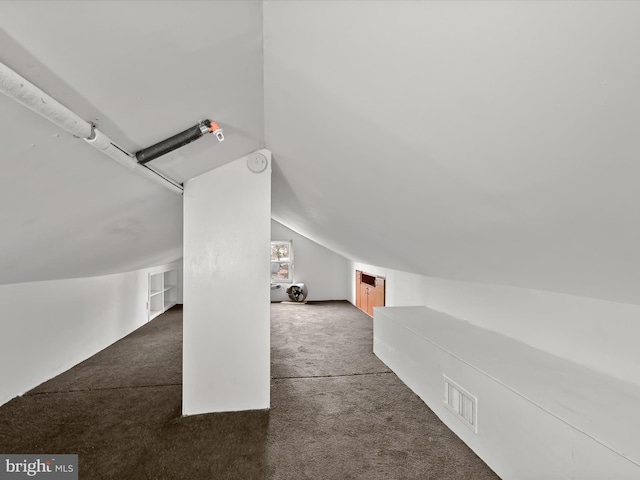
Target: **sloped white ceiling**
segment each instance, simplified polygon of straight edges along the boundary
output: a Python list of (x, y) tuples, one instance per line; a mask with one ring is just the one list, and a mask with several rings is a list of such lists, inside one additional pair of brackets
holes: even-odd
[(267, 1), (264, 10), (265, 141), (274, 156), (273, 218), (334, 250), (359, 261), (422, 274), (472, 281), (511, 285), (636, 303), (640, 303), (640, 131), (640, 1), (536, 2), (471, 1), (465, 2)]
[[(114, 1), (31, 1), (1, 1), (0, 6), (0, 60), (84, 118), (95, 123), (120, 146), (134, 152), (173, 135), (208, 117), (224, 126), (226, 141), (220, 144), (211, 135), (151, 163), (180, 182), (263, 147), (262, 30), (261, 2)], [(97, 151), (0, 94), (0, 219), (3, 233), (0, 237), (0, 284), (95, 275), (126, 271), (180, 258), (182, 249), (182, 198), (121, 167)]]
[[(273, 1), (0, 2), (0, 59), (131, 151), (151, 145), (208, 117), (223, 124), (227, 140), (220, 145), (211, 135), (153, 163), (181, 182), (264, 146), (274, 151), (273, 216), (277, 221), (352, 259), (406, 271), (449, 278), (510, 285), (640, 303), (639, 203), (640, 53), (640, 2), (531, 2)], [(180, 257), (183, 199), (126, 170), (7, 98), (0, 97), (0, 222), (0, 283), (6, 283), (116, 273)]]

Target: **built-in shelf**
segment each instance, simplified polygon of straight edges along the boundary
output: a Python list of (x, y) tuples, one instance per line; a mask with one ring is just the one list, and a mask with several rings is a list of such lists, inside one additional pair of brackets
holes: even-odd
[(149, 314), (148, 319), (151, 320), (177, 304), (177, 269), (169, 269), (171, 270), (161, 271), (149, 274), (149, 284), (148, 309)]

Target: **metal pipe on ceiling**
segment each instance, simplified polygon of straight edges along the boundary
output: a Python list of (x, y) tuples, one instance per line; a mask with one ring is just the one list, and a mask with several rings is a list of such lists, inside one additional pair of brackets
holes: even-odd
[(120, 148), (115, 144), (105, 135), (100, 131), (94, 128), (90, 137), (83, 139), (92, 146), (123, 166), (137, 173), (150, 179), (175, 193), (183, 194), (183, 187), (176, 182), (154, 170), (138, 163), (133, 155)]
[(198, 139), (209, 132), (215, 134), (219, 142), (224, 141), (223, 131), (217, 123), (207, 119), (198, 124), (171, 137), (142, 150), (136, 152), (136, 158), (140, 164), (145, 164), (176, 149), (186, 145)]
[(91, 125), (27, 80), (5, 65), (0, 62), (0, 91), (14, 100), (45, 118), (76, 137), (87, 138), (91, 135)]
[(133, 155), (120, 148), (108, 137), (66, 107), (11, 69), (0, 62), (0, 92), (43, 117), (73, 135), (84, 140), (89, 144), (122, 165), (166, 188), (175, 193), (183, 194), (183, 187), (176, 182), (150, 168), (138, 163)]

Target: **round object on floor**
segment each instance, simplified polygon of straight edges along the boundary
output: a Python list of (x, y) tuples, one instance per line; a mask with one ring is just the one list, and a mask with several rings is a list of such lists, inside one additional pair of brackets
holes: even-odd
[(296, 283), (298, 284), (293, 284), (286, 289), (286, 292), (291, 300), (295, 302), (303, 302), (308, 295), (308, 290), (304, 283)]

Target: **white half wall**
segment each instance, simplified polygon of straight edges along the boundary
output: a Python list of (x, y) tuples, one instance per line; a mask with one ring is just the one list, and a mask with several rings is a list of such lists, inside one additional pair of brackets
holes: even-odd
[(519, 340), (529, 345), (620, 379), (640, 385), (640, 350), (636, 341), (640, 336), (640, 306), (583, 297), (505, 286), (479, 284), (424, 277), (425, 304), (432, 308)]
[(189, 180), (184, 187), (184, 266), (183, 415), (189, 415), (213, 412), (265, 409), (270, 406), (270, 328), (269, 305), (270, 276), (269, 257), (270, 245), (271, 153), (261, 149), (268, 161), (267, 169), (261, 173), (254, 173), (247, 168), (247, 156)]
[[(347, 273), (348, 260), (336, 253), (301, 235), (278, 222), (271, 219), (271, 241), (286, 240), (292, 240), (293, 244), (294, 258), (293, 283), (305, 283), (309, 292), (307, 300), (313, 301), (332, 300), (346, 300), (349, 295)], [(285, 292), (290, 283), (282, 283), (280, 289), (271, 289), (271, 301), (277, 301), (290, 300)]]
[[(633, 414), (640, 399), (640, 387), (525, 345), (518, 341), (425, 307), (376, 308), (374, 319), (374, 353), (426, 402), (437, 416), (466, 443), (504, 480), (570, 480), (605, 479), (628, 480), (640, 478), (640, 450), (636, 433), (640, 426), (640, 416)], [(461, 412), (457, 396), (452, 394), (452, 403), (446, 402), (445, 378), (450, 379), (466, 394), (465, 411)]]
[[(536, 348), (631, 383), (640, 384), (640, 351), (637, 347), (637, 339), (640, 335), (640, 306), (564, 294), (506, 286), (457, 281), (412, 274), (385, 268), (351, 262), (349, 275), (353, 278), (357, 269), (386, 277), (387, 306), (410, 306), (423, 305), (515, 339)], [(349, 301), (355, 304), (355, 287), (352, 286)]]
[(102, 276), (0, 285), (0, 303), (3, 307), (2, 330), (0, 343), (0, 405), (52, 378), (88, 358), (146, 323), (148, 318), (146, 306), (148, 295), (148, 274), (170, 267), (178, 267), (180, 261), (170, 264), (124, 273)]

